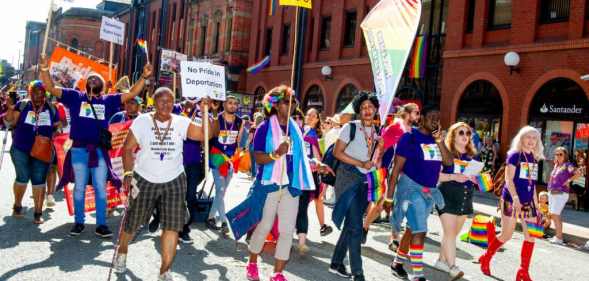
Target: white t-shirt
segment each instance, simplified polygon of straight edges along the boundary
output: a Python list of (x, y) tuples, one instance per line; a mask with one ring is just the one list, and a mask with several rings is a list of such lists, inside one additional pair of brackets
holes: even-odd
[[(183, 159), (183, 141), (186, 140), (189, 126), (191, 122), (187, 117), (172, 114), (172, 116), (170, 128), (164, 139), (163, 144), (158, 138), (151, 113), (145, 113), (138, 116), (133, 122), (130, 128), (139, 145), (140, 150), (137, 154), (134, 170), (142, 177), (153, 183), (164, 183), (172, 181), (184, 172)], [(160, 134), (164, 134), (168, 126), (168, 122), (162, 122), (156, 121), (159, 128)]]
[[(345, 125), (341, 130), (339, 136), (339, 140), (340, 140), (347, 144), (346, 148), (344, 151), (347, 155), (359, 161), (364, 162), (370, 160), (368, 144), (366, 138), (367, 137), (371, 138), (373, 143), (377, 140), (378, 136), (373, 126), (366, 128), (362, 125), (361, 121), (356, 120), (349, 123)], [(356, 129), (354, 137), (354, 141), (350, 142), (350, 123), (354, 123), (356, 125)], [(364, 174), (366, 174), (370, 171), (359, 167), (355, 167)]]

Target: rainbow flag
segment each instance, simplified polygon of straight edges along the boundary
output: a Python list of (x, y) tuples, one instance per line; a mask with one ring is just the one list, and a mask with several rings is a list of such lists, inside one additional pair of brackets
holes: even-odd
[(386, 191), (386, 183), (387, 171), (384, 167), (379, 169), (373, 170), (367, 174), (368, 190), (368, 198), (367, 198), (369, 202), (376, 202), (381, 199)]
[(526, 221), (527, 228), (529, 235), (535, 238), (543, 238), (544, 234), (544, 230), (543, 226), (537, 223), (528, 221), (527, 223)]
[(409, 68), (409, 78), (416, 79), (425, 78), (425, 71), (427, 64), (427, 34), (419, 36), (415, 39), (415, 43), (413, 46), (413, 52), (411, 55), (411, 65)]
[(481, 173), (478, 177), (477, 175), (477, 180), (478, 186), (480, 191), (485, 192), (491, 192), (493, 189), (493, 185), (491, 175), (488, 173)]
[(278, 5), (278, 0), (269, 0), (269, 4), (268, 13), (269, 16), (273, 16), (275, 13), (277, 9)]
[(213, 146), (210, 151), (210, 160), (209, 160), (211, 167), (215, 169), (219, 169), (222, 176), (226, 176), (228, 175), (230, 158), (222, 151), (218, 148)]
[(140, 48), (141, 49), (143, 50), (145, 54), (148, 54), (148, 50), (147, 43), (144, 39), (137, 39), (137, 44)]
[(267, 55), (269, 56), (264, 57), (261, 61), (247, 68), (247, 72), (253, 74), (255, 74), (259, 72), (265, 68), (270, 64), (271, 59), (271, 55)]

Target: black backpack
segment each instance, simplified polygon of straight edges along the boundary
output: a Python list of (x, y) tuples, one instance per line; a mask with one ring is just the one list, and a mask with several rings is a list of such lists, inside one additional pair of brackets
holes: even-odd
[[(328, 166), (336, 173), (339, 166), (340, 162), (333, 154), (336, 143), (330, 145), (323, 156), (323, 164)], [(321, 182), (328, 185), (335, 186), (336, 176), (329, 174), (323, 174), (319, 177)], [(354, 140), (356, 132), (356, 124), (352, 122), (348, 124), (350, 124), (350, 135), (348, 144)]]

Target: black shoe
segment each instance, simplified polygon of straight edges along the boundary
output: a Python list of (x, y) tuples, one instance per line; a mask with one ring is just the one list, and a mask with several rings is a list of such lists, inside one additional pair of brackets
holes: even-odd
[(353, 279), (355, 281), (365, 281), (365, 279), (364, 275), (360, 274), (361, 275), (355, 275)]
[(397, 240), (393, 240), (389, 243), (388, 247), (391, 251), (396, 253), (399, 246), (400, 246), (400, 242)]
[(333, 229), (332, 227), (325, 224), (322, 227), (321, 225), (320, 234), (323, 237), (328, 235), (332, 233)]
[(404, 279), (408, 277), (408, 275), (406, 271), (404, 270), (403, 265), (404, 264), (392, 262), (394, 263), (391, 263), (390, 267), (394, 276)]
[(188, 235), (190, 234), (186, 232), (181, 232), (179, 235), (179, 240), (184, 244), (192, 244), (193, 242), (192, 238)]
[(113, 234), (109, 229), (108, 227), (104, 225), (101, 225), (97, 227), (95, 233), (96, 235), (102, 238), (108, 238), (113, 236)]
[(158, 218), (154, 216), (150, 223), (149, 223), (148, 227), (148, 231), (151, 233), (152, 233), (156, 232), (159, 227), (159, 218)]
[(367, 238), (368, 230), (363, 228), (363, 231), (361, 244), (364, 244), (362, 245), (366, 244), (367, 240)]
[(219, 231), (221, 228), (216, 225), (216, 223), (215, 219), (212, 218), (205, 221), (205, 223), (206, 227), (210, 229), (210, 230)]
[(70, 231), (70, 235), (73, 236), (79, 236), (83, 231), (85, 227), (84, 224), (80, 224), (76, 223)]
[(224, 222), (223, 224), (222, 222), (221, 229), (222, 234), (227, 235), (230, 233), (229, 227), (228, 227), (227, 223)]
[(344, 278), (348, 278), (348, 279), (352, 277), (352, 274), (348, 273), (345, 266), (341, 264), (337, 265), (333, 264), (331, 264), (329, 268), (329, 272), (330, 272)]
[(417, 278), (413, 278), (412, 281), (429, 281), (424, 277), (415, 277)]

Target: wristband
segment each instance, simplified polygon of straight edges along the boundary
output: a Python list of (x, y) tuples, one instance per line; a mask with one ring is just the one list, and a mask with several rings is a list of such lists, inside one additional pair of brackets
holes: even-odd
[(384, 198), (384, 202), (389, 203), (393, 203), (394, 200), (389, 198)]
[(279, 159), (280, 158), (273, 153), (275, 152), (273, 152), (269, 154), (269, 156), (273, 161), (274, 159), (274, 161)]
[(133, 175), (134, 172), (132, 171), (125, 171), (123, 174), (124, 177), (130, 176), (134, 176)]

